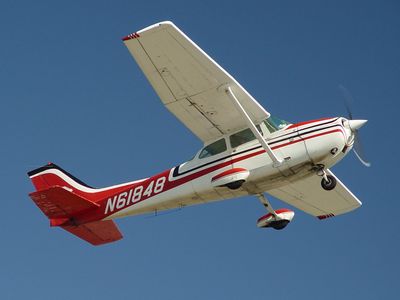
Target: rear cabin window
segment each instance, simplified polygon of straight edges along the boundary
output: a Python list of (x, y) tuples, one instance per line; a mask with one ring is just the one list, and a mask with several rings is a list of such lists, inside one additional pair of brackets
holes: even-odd
[[(233, 148), (235, 148), (241, 145), (256, 139), (256, 138), (253, 133), (249, 128), (246, 129), (241, 131), (234, 134), (230, 136), (230, 141), (232, 149)], [(259, 125), (256, 126), (258, 130), (262, 135), (262, 133), (261, 129)]]
[(224, 138), (219, 140), (207, 146), (200, 152), (199, 157), (200, 159), (208, 157), (219, 154), (227, 150), (227, 146)]

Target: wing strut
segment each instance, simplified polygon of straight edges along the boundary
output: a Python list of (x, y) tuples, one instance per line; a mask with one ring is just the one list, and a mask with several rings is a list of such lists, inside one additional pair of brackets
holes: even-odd
[(275, 220), (279, 220), (281, 219), (277, 214), (268, 200), (263, 193), (261, 193), (256, 195), (259, 199), (260, 201), (269, 212), (270, 213), (275, 217)]
[(268, 144), (260, 133), (257, 129), (256, 126), (251, 119), (232, 91), (231, 87), (228, 86), (225, 90), (225, 91), (229, 97), (231, 99), (237, 110), (242, 116), (245, 120), (250, 129), (258, 140), (266, 152), (273, 162), (273, 166), (276, 167), (280, 167), (282, 164), (284, 160), (278, 158), (274, 153)]

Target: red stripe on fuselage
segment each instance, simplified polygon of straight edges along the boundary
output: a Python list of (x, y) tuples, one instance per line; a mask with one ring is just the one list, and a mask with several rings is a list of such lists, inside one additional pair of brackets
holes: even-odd
[(298, 136), (299, 140), (293, 141), (283, 144), (270, 148), (273, 150), (276, 149), (289, 145), (293, 144), (306, 140), (317, 137), (328, 134), (336, 132), (339, 132), (343, 134), (344, 135), (342, 130), (340, 129), (336, 129), (334, 130), (330, 130), (332, 131), (325, 132), (318, 134), (307, 137), (299, 137)]
[[(87, 222), (91, 221), (105, 218), (122, 210), (160, 194), (184, 184), (190, 181), (206, 175), (214, 171), (244, 160), (248, 159), (267, 152), (263, 149), (258, 151), (238, 157), (204, 169), (197, 172), (175, 180), (169, 181), (169, 175), (173, 172), (174, 168), (165, 171), (159, 174), (142, 181), (122, 188), (110, 195), (100, 201), (101, 207), (98, 214), (96, 213), (97, 218), (94, 218), (93, 213), (85, 218), (84, 222)], [(143, 197), (138, 201), (134, 202), (119, 209), (114, 210), (104, 215), (104, 209), (108, 199), (123, 192), (127, 192), (130, 190), (135, 188), (140, 185), (145, 189), (152, 182), (163, 176), (166, 177), (166, 180), (164, 188), (161, 192), (147, 197)], [(279, 145), (272, 147), (273, 150), (288, 146), (306, 140), (337, 132), (343, 133), (341, 129), (336, 129), (306, 137), (298, 137), (298, 140)]]
[(286, 128), (287, 129), (291, 129), (305, 125), (318, 122), (332, 119), (334, 118), (322, 118), (320, 119), (307, 121), (303, 122), (298, 122), (300, 123), (293, 124)]

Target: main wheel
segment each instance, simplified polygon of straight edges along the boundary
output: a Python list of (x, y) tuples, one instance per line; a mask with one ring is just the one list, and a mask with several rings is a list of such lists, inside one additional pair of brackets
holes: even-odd
[(275, 221), (271, 222), (270, 226), (268, 227), (271, 227), (275, 229), (276, 230), (281, 230), (285, 228), (290, 222), (290, 220), (277, 220), (279, 221)]
[(232, 190), (234, 190), (238, 189), (242, 186), (245, 181), (246, 180), (237, 180), (239, 181), (231, 182), (225, 185), (227, 187)]
[(323, 189), (328, 191), (333, 190), (336, 186), (337, 183), (336, 178), (331, 175), (327, 175), (327, 180), (328, 178), (327, 182), (324, 177), (323, 180), (322, 178), (321, 185)]

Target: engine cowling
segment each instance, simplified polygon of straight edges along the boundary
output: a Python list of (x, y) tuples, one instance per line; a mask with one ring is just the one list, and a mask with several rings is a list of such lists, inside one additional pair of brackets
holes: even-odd
[(271, 213), (269, 213), (261, 217), (257, 220), (257, 227), (262, 228), (273, 228), (277, 230), (280, 230), (284, 228), (290, 223), (294, 216), (294, 211), (284, 208), (276, 210), (275, 211), (276, 215), (277, 213), (278, 219)]

